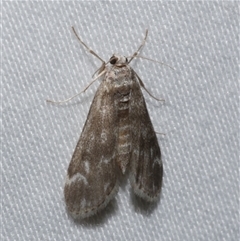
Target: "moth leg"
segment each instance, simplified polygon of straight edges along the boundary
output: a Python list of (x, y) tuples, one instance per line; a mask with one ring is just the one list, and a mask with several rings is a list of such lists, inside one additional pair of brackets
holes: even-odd
[(135, 71), (135, 73), (139, 81), (140, 85), (150, 96), (158, 101), (162, 101), (165, 102), (165, 100), (164, 99), (160, 99), (153, 96), (146, 88), (144, 84), (140, 78), (137, 74)]
[(69, 101), (76, 97), (87, 90), (97, 79), (106, 73), (106, 70), (103, 71), (93, 79), (90, 83), (85, 89), (73, 96), (69, 98), (62, 101), (60, 101), (46, 100), (46, 101), (51, 103), (58, 104), (64, 103)]
[(162, 133), (158, 132), (155, 131), (156, 135), (157, 134), (166, 136), (166, 133)]

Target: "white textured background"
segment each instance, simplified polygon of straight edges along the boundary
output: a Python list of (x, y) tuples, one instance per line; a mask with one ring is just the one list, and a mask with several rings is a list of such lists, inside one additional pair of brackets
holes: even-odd
[[(176, 241), (215, 240), (234, 241), (239, 239), (239, 107), (239, 2), (152, 2), (148, 1), (128, 2), (76, 2), (2, 2), (2, 69), (1, 98), (2, 105), (1, 152), (1, 241), (70, 240), (129, 240), (133, 241), (146, 240)], [(174, 67), (175, 71), (147, 60), (135, 59), (131, 65), (143, 80), (147, 88), (156, 96), (165, 98), (166, 104), (160, 104), (143, 91), (153, 124), (156, 131), (166, 133), (166, 137), (158, 135), (163, 156), (164, 172), (163, 186), (160, 202), (155, 206), (146, 208), (131, 195), (129, 183), (123, 183), (116, 197), (101, 214), (87, 222), (76, 223), (67, 215), (63, 198), (63, 185), (67, 168), (87, 115), (94, 94), (99, 83), (92, 85), (88, 91), (71, 102), (61, 106), (46, 104), (45, 99), (63, 99), (71, 96), (88, 85), (95, 70), (100, 66), (100, 62), (87, 52), (76, 39), (70, 28), (74, 26), (84, 41), (104, 59), (108, 60), (112, 53), (117, 52), (126, 55), (132, 54), (141, 42), (146, 28), (149, 28), (149, 38), (141, 55), (165, 62)]]

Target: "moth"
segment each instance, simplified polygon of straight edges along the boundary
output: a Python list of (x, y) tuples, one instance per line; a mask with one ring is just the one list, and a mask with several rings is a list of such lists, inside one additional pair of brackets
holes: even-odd
[(146, 105), (141, 89), (142, 86), (146, 91), (143, 83), (139, 77), (129, 64), (133, 58), (137, 57), (147, 38), (148, 31), (146, 30), (144, 41), (130, 59), (118, 54), (114, 54), (106, 63), (94, 52), (84, 44), (78, 36), (73, 27), (73, 30), (79, 40), (87, 49), (91, 53), (102, 61), (102, 66), (98, 69), (98, 74), (94, 81), (101, 76), (103, 79), (97, 90), (91, 105), (85, 124), (69, 165), (66, 178), (64, 190), (64, 195), (67, 209), (73, 218), (85, 218), (93, 215), (105, 207), (116, 194), (118, 190), (118, 184), (120, 176), (124, 174), (128, 167), (129, 173), (132, 188), (135, 193), (143, 199), (150, 202), (157, 200), (161, 189), (163, 170), (159, 145)]

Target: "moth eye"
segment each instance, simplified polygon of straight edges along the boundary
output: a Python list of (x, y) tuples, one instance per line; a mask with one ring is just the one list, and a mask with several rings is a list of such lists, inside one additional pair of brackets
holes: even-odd
[(115, 65), (118, 59), (114, 56), (112, 58), (111, 56), (109, 63), (110, 61), (110, 64), (114, 65), (114, 63)]
[(126, 61), (125, 59), (126, 63), (128, 63), (128, 60), (126, 56)]

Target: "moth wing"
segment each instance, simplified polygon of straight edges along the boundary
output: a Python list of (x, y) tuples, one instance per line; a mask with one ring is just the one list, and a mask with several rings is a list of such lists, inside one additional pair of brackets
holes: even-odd
[(115, 122), (116, 124), (116, 111), (111, 103), (112, 103), (112, 99), (107, 90), (109, 90), (107, 84), (104, 80), (100, 85), (95, 95), (85, 124), (81, 135), (76, 147), (71, 161), (68, 168), (64, 191), (66, 205), (68, 210), (74, 218), (82, 218), (90, 216), (94, 214), (101, 209), (105, 207), (110, 200), (116, 193), (118, 189), (117, 180), (117, 175), (115, 155), (116, 137)]
[(139, 196), (147, 201), (155, 201), (160, 193), (162, 183), (163, 169), (161, 158), (161, 153), (157, 138), (152, 124), (149, 115), (143, 95), (139, 84), (137, 80), (137, 75), (133, 85), (132, 91), (131, 104), (131, 112), (130, 110), (132, 129), (132, 153), (130, 165), (131, 179), (131, 183), (135, 193)]

